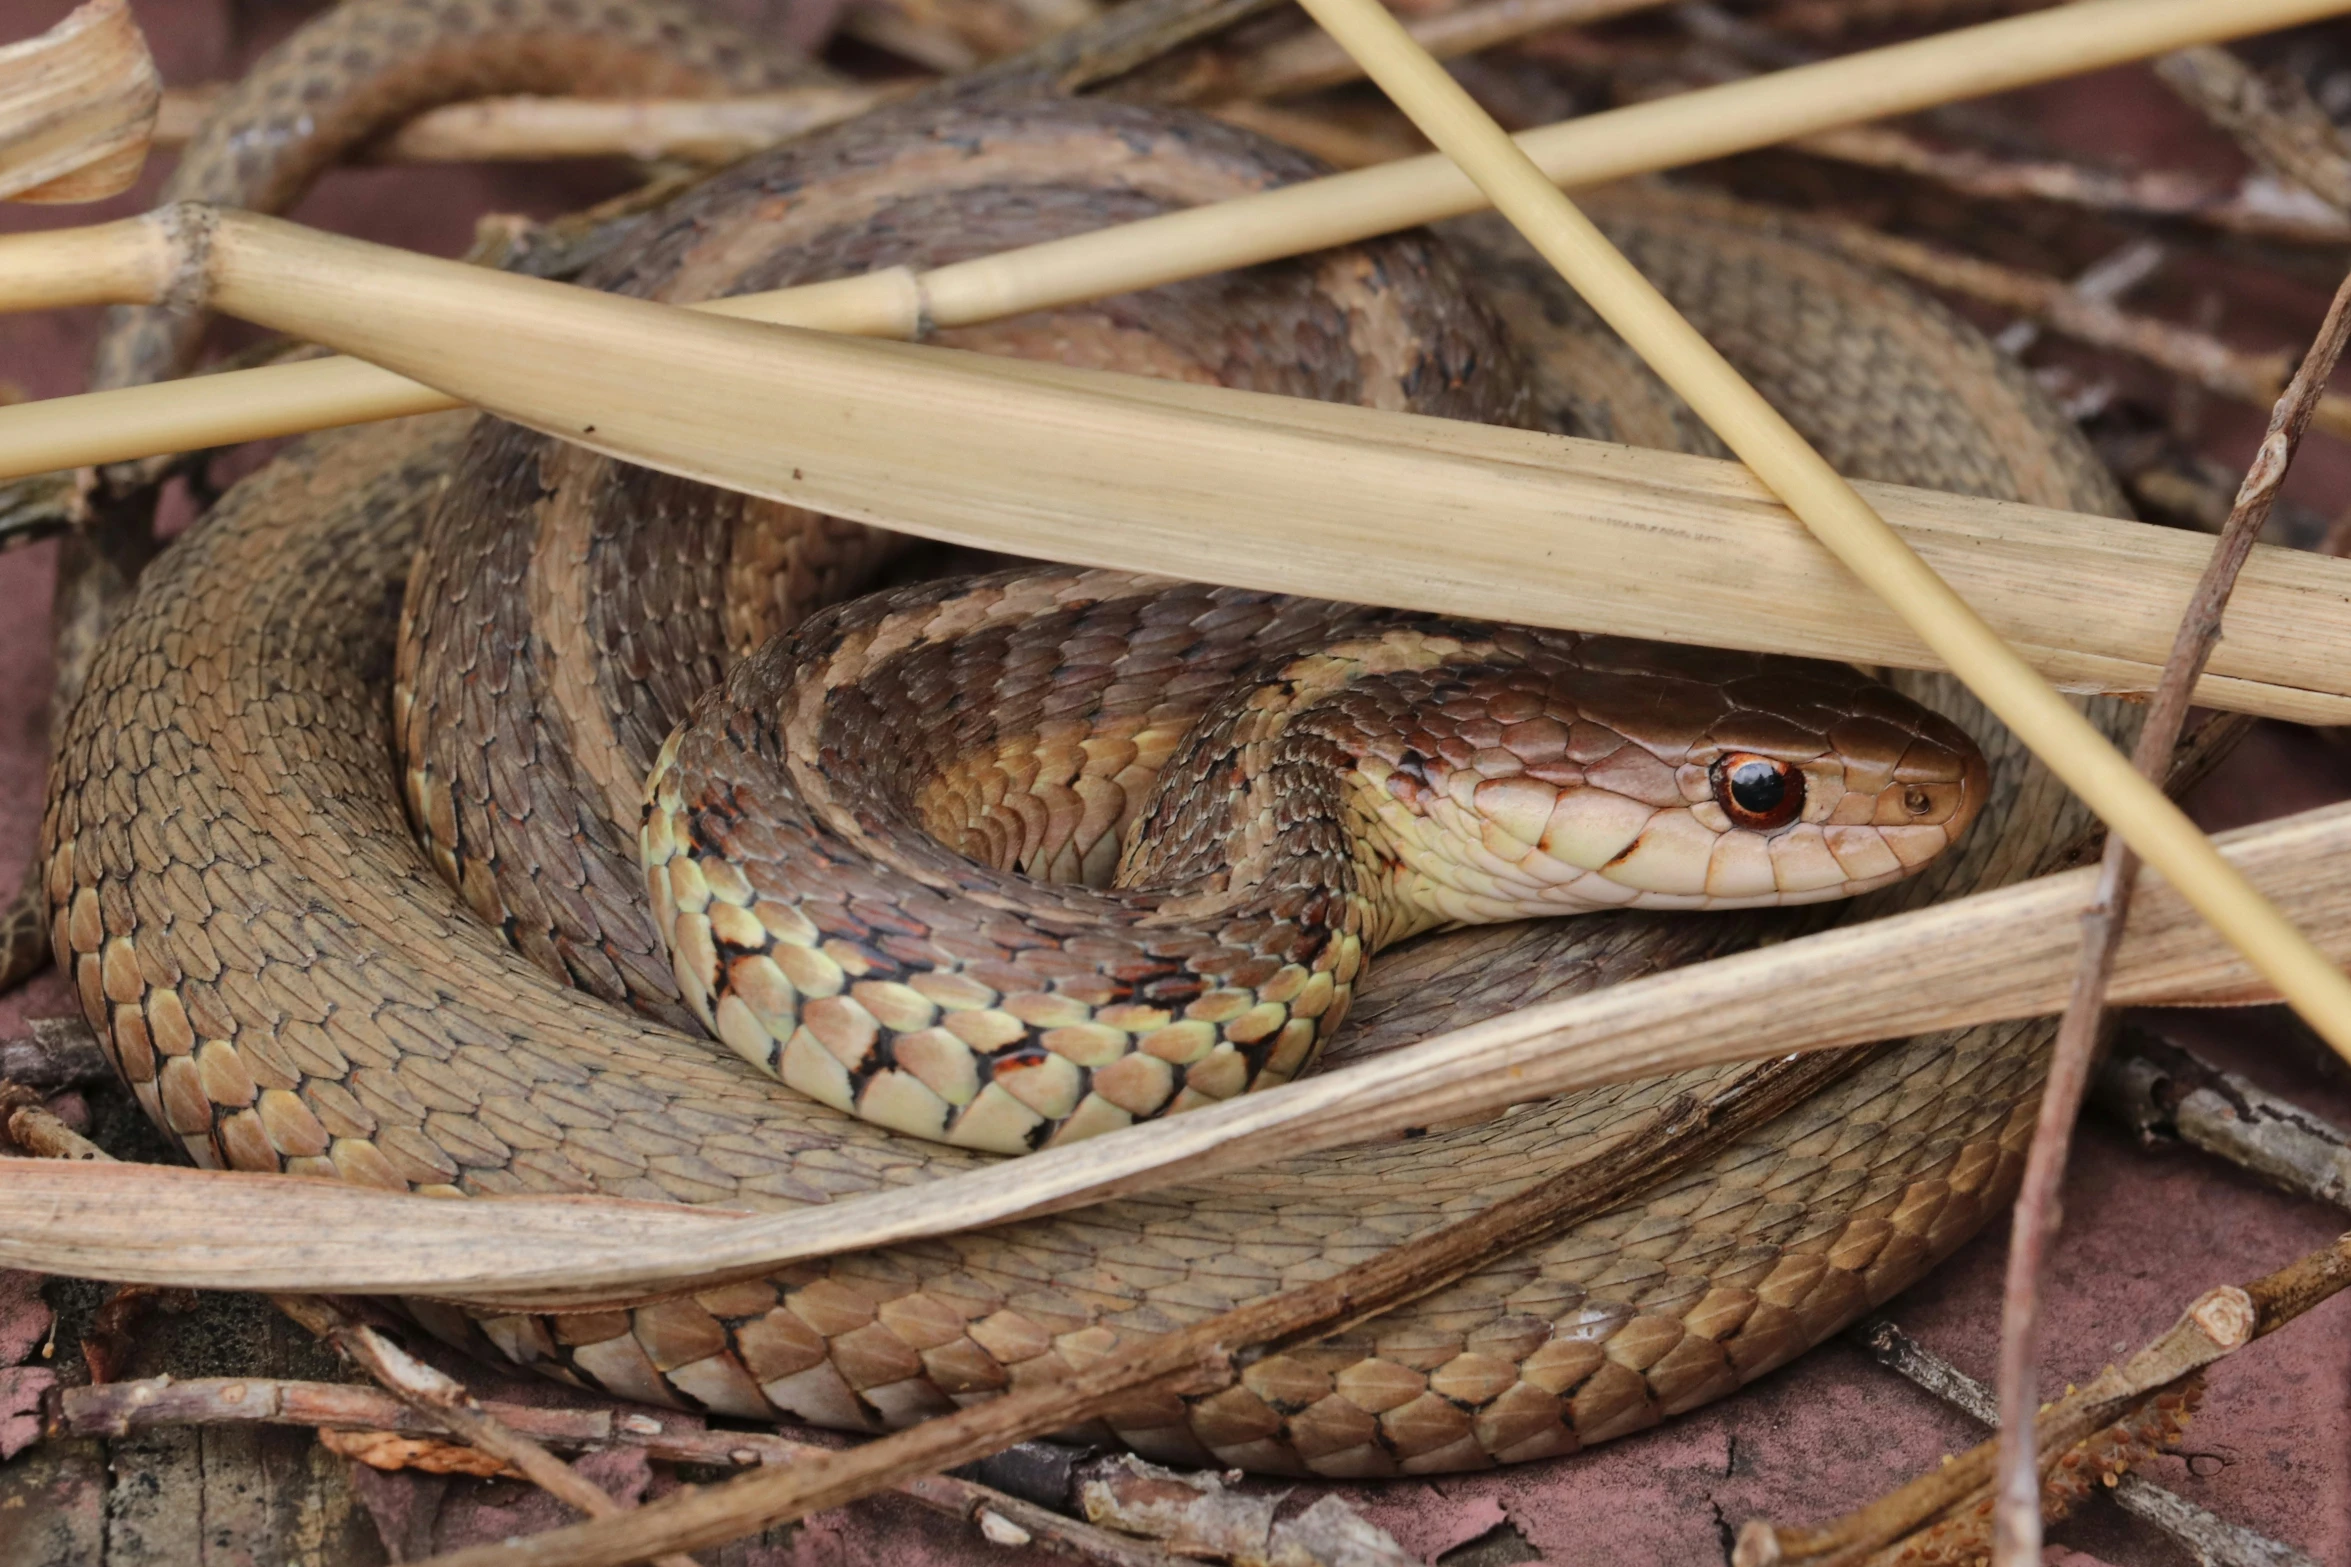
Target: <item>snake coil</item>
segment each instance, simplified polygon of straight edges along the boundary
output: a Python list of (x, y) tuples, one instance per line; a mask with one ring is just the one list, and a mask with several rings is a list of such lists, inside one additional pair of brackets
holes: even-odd
[[(643, 763), (737, 654), (831, 599), (903, 569), (876, 535), (634, 470), (490, 422), (447, 416), (308, 440), (242, 484), (149, 573), (64, 725), (42, 845), (54, 944), (131, 1092), (198, 1162), (456, 1193), (573, 1190), (754, 1208), (810, 1203), (980, 1168), (986, 1155), (894, 1134), (786, 1093), (722, 1046), (675, 1030), (686, 1014), (633, 866)], [(1160, 1460), (1332, 1475), (1427, 1473), (1566, 1453), (1719, 1396), (1798, 1353), (1914, 1279), (1991, 1213), (2019, 1166), (2050, 1026), (2030, 1021), (1886, 1045), (1793, 1108), (1726, 1119), (1735, 1135), (1615, 1209), (1326, 1342), (1264, 1358), (1221, 1394), (1141, 1398), (1106, 1415), (1102, 1432)], [(417, 1302), (418, 1317), (456, 1341), (647, 1402), (879, 1430), (1087, 1362), (1125, 1342), (1326, 1273), (1585, 1159), (1631, 1121), (1686, 1094), (1736, 1113), (1757, 1069), (1723, 1068), (1578, 1094), (1410, 1141), (1316, 1156), (999, 1229), (793, 1266), (768, 1277), (627, 1309), (480, 1318)], [(1682, 410), (1508, 242), (1475, 225), (1449, 244), (1422, 233), (974, 331), (961, 344), (1701, 448)], [(745, 164), (646, 221), (597, 281), (669, 298), (980, 251), (1302, 175), (1303, 161), (1202, 120), (1131, 107), (955, 105), (883, 115)], [(1657, 194), (1596, 205), (1617, 241), (1848, 473), (2111, 511), (2114, 493), (2060, 417), (1970, 329), (1898, 287), (1768, 225)], [(2012, 880), (2049, 866), (2086, 824), (2058, 787), (1945, 679), (1896, 682), (1971, 734), (1985, 755), (1985, 824), (1910, 880), (1832, 914), (1750, 913), (1696, 920), (1632, 911), (1440, 936), (1401, 950), (1365, 986), (1341, 1052), (1359, 1052), (1783, 931)], [(921, 773), (909, 788), (969, 790), (1018, 858), (1086, 862), (1114, 805), (1051, 732), (1058, 677), (1084, 638), (996, 683), (1039, 713), (983, 769)], [(1294, 613), (1257, 596), (1178, 589), (1178, 618), (1193, 629)], [(807, 944), (828, 962), (932, 938), (850, 898), (866, 929)], [(1094, 831), (1055, 835), (1053, 805)]]

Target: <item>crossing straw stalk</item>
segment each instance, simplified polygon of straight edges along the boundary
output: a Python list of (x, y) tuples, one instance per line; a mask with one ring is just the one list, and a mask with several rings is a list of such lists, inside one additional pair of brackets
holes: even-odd
[[(1836, 128), (2111, 66), (2183, 47), (2286, 27), (2351, 10), (2351, 0), (2081, 0), (2054, 8), (1537, 129), (1518, 140), (1549, 181), (1577, 187), (1736, 153)], [(920, 277), (916, 311), (905, 309), (901, 279), (887, 275), (873, 300), (840, 290), (820, 309), (796, 290), (727, 300), (731, 313), (838, 331), (913, 336), (921, 325), (964, 326), (1310, 251), (1481, 209), (1486, 198), (1450, 159), (1438, 154), (1397, 162), (939, 268)], [(304, 364), (0, 410), (0, 479), (446, 408), (453, 399), (373, 366)], [(23, 309), (42, 301), (19, 297), (0, 274), (0, 306)]]

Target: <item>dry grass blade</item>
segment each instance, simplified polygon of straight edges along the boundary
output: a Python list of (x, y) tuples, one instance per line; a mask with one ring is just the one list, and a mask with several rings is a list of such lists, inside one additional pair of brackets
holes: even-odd
[[(453, 1379), (416, 1359), (329, 1300), (313, 1295), (279, 1294), (270, 1298), (281, 1311), (375, 1378), (387, 1391), (448, 1433), (507, 1466), (589, 1517), (608, 1517), (622, 1511), (621, 1504), (531, 1438), (517, 1433), (484, 1409)], [(9, 1142), (35, 1158), (120, 1169), (107, 1153), (57, 1120), (30, 1089), (0, 1078), (0, 1126)], [(659, 1567), (695, 1567), (688, 1558), (663, 1556)]]
[[(1727, 155), (1827, 130), (2125, 62), (2188, 44), (2289, 26), (2351, 9), (2350, 0), (2079, 0), (2073, 4), (1528, 131), (1520, 143), (1553, 182), (1582, 186)], [(939, 327), (967, 325), (1275, 259), (1478, 210), (1484, 197), (1447, 158), (1427, 155), (940, 268), (921, 279), (928, 320)], [(453, 399), (386, 372), (346, 363), (257, 370), (215, 378), (196, 391), (179, 382), (0, 412), (0, 477), (121, 461), (453, 406)], [(745, 296), (730, 309), (844, 331), (913, 331), (914, 315), (828, 319), (770, 296)], [(0, 275), (0, 302), (15, 310), (64, 301), (25, 292)]]
[[(1356, 1066), (950, 1180), (767, 1216), (589, 1197), (485, 1198), (461, 1204), (329, 1182), (155, 1167), (22, 1165), (0, 1187), (0, 1267), (204, 1287), (421, 1294), (513, 1309), (570, 1307), (762, 1272), (790, 1261), (967, 1230), (1495, 1111), (1519, 1101), (1716, 1062), (1752, 1060), (2059, 1010), (2080, 958), (2080, 912), (2096, 875), (2088, 868), (1639, 980), (1454, 1031)], [(2222, 843), (2256, 881), (2351, 957), (2351, 886), (2335, 871), (2351, 848), (2351, 807), (2335, 807), (2228, 836)], [(2251, 974), (2168, 888), (2146, 887), (2117, 964), (2117, 1001), (2247, 998), (2261, 993)], [(1880, 976), (1899, 970), (1906, 984), (1888, 988)]]
[[(640, 1431), (602, 1411), (565, 1411), (528, 1407), (484, 1408), (460, 1387), (319, 1297), (279, 1295), (272, 1300), (294, 1320), (335, 1345), (378, 1379), (391, 1397), (343, 1384), (274, 1383), (248, 1378), (212, 1384), (160, 1381), (67, 1389), (58, 1422), (65, 1434), (116, 1435), (173, 1423), (273, 1422), (341, 1429), (402, 1429), (419, 1422), (426, 1431), (452, 1433), (595, 1517), (619, 1510), (610, 1498), (546, 1452), (544, 1445), (639, 1445), (658, 1457), (693, 1464), (799, 1463), (825, 1451), (766, 1435), (737, 1432)], [(894, 1488), (929, 1509), (982, 1522), (989, 1512), (1055, 1550), (1104, 1567), (1172, 1567), (1166, 1554), (970, 1481), (929, 1474), (902, 1480)], [(0, 1128), (14, 1145), (34, 1158), (112, 1164), (111, 1157), (47, 1111), (32, 1091), (0, 1077)], [(404, 1423), (398, 1411), (416, 1412)]]
[[(2107, 984), (2131, 905), (2138, 866), (2132, 847), (2117, 835), (2105, 845), (2097, 896), (2084, 915), (2084, 958), (2058, 1034), (2015, 1214), (2003, 1293), (2003, 1331), (1998, 1378), (2002, 1426), (1993, 1551), (1999, 1567), (2037, 1567), (2040, 1559), (2041, 1483), (2032, 1446), (2023, 1437), (2028, 1412), (2036, 1408), (2041, 1293), (2046, 1283), (2048, 1251), (2059, 1223), (2059, 1192), (2075, 1123), (2097, 1054)], [(2150, 781), (2163, 778), (2184, 728), (2195, 683), (2221, 634), (2223, 615), (2244, 563), (2270, 514), (2296, 451), (2351, 334), (2351, 277), (2346, 277), (2335, 294), (2313, 345), (2279, 401), (2183, 621), (2137, 745), (2133, 763)]]
[(0, 49), (0, 198), (39, 204), (97, 201), (129, 188), (142, 167), (161, 92), (160, 79), (126, 0), (89, 0), (44, 34)]
[[(216, 306), (437, 378), (468, 401), (633, 461), (925, 535), (1025, 554), (1459, 614), (1908, 667), (1935, 667), (1937, 658), (1737, 465), (1449, 421), (755, 326), (335, 239), (250, 215), (189, 213)], [(2078, 690), (2150, 690), (2205, 551), (2200, 540), (2163, 529), (1894, 487), (1860, 488), (2048, 676)], [(2351, 710), (2351, 564), (2273, 549), (2258, 553), (2202, 701), (2220, 707), (2337, 723)], [(0, 238), (0, 274), (42, 300), (153, 299), (179, 286), (169, 228), (144, 218), (94, 231)], [(841, 285), (880, 316), (908, 306), (914, 281), (900, 271)], [(0, 441), (35, 439), (63, 402), (0, 409)], [(931, 459), (918, 472), (902, 462), (904, 428), (923, 428)], [(350, 362), (318, 361), (283, 373), (336, 378)], [(227, 406), (226, 374), (205, 384)]]

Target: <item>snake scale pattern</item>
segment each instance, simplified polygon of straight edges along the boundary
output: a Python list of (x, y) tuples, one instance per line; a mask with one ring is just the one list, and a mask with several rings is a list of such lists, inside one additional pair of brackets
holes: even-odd
[[(147, 573), (63, 727), (43, 840), (43, 892), (84, 1009), (139, 1102), (199, 1163), (462, 1193), (575, 1190), (756, 1208), (812, 1203), (985, 1167), (988, 1155), (902, 1135), (788, 1093), (722, 1043), (679, 1032), (698, 997), (680, 994), (634, 864), (644, 762), (738, 656), (827, 603), (907, 569), (886, 537), (617, 466), (496, 423), (452, 414), (310, 438), (240, 485)], [(1336, 1338), (1255, 1361), (1239, 1385), (1203, 1398), (1138, 1397), (1096, 1431), (1161, 1460), (1344, 1477), (1438, 1472), (1568, 1453), (1712, 1399), (1781, 1364), (1915, 1279), (1991, 1214), (2018, 1172), (2051, 1025), (2034, 1021), (1903, 1041), (1621, 1206)], [(742, 1416), (881, 1430), (1085, 1364), (1129, 1341), (1340, 1268), (1569, 1166), (1648, 1109), (1737, 1083), (1734, 1067), (1566, 1096), (1490, 1119), (973, 1234), (837, 1258), (630, 1309), (476, 1318), (421, 1302), (411, 1309), (452, 1340), (627, 1397)], [(1684, 411), (1505, 235), (1477, 222), (958, 334), (959, 345), (1705, 450)], [(673, 300), (984, 251), (1311, 173), (1303, 159), (1200, 119), (1134, 106), (941, 101), (908, 106), (742, 164), (646, 220), (591, 280)], [(1769, 223), (1654, 191), (1594, 203), (1616, 240), (1848, 473), (2115, 512), (2113, 488), (2053, 409), (1969, 327)], [(1897, 679), (1981, 746), (1984, 821), (1912, 879), (1831, 910), (1683, 916), (1629, 910), (1441, 935), (1404, 946), (1366, 978), (1337, 1059), (1667, 964), (2037, 873), (2076, 849), (2084, 814), (1949, 680)], [(1138, 800), (1071, 811), (1131, 757), (1054, 742), (1050, 724), (1000, 720), (987, 767), (908, 769), (906, 815), (962, 821), (998, 865), (1099, 872), (1104, 835)], [(377, 92), (483, 10), (560, 29), (610, 14), (563, 0), (365, 0), (325, 19), (267, 66), (324, 101)], [(1310, 612), (1257, 596), (1059, 575), (1065, 606), (1152, 605), (1194, 633)], [(1034, 671), (1046, 685), (1103, 648), (1079, 629)], [(282, 201), (290, 188), (256, 165), (216, 196)], [(2127, 736), (2129, 710), (2101, 703), (2099, 722)], [(873, 631), (870, 610), (813, 623)]]

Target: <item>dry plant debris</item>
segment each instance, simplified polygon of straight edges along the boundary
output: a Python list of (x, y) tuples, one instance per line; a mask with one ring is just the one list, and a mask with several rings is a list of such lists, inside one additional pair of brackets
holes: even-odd
[(0, 48), (0, 198), (31, 203), (93, 202), (128, 188), (142, 168), (161, 92), (160, 78), (126, 0), (89, 0), (45, 34)]
[(2295, 1195), (2351, 1210), (2351, 1135), (2301, 1107), (2152, 1034), (2126, 1025), (2120, 1051), (2101, 1066), (2091, 1091), (2108, 1113), (2146, 1138), (2173, 1137), (2230, 1162)]
[[(1803, 144), (1799, 150), (1824, 165), (1840, 163), (1869, 177), (1907, 180), (1976, 211), (2011, 206), (2066, 206), (2173, 238), (2169, 225), (2185, 222), (2264, 244), (2301, 247), (2341, 245), (2344, 237), (2339, 216), (2279, 197), (2276, 173), (2268, 186), (2183, 177), (2167, 184), (2161, 171), (2113, 171), (1986, 139), (1980, 146), (1950, 135), (1948, 124), (1927, 127), (1834, 133)], [(2152, 308), (2141, 316), (2110, 315), (2102, 328), (2072, 334), (2093, 348), (2131, 351), (2166, 374), (2182, 376), (2232, 399), (2254, 404), (2272, 397), (2288, 363), (2282, 354), (2249, 352), (2208, 326), (2181, 324)], [(1905, 268), (1929, 284), (2022, 314), (2051, 320), (2061, 333), (2092, 318), (2068, 313), (2068, 266), (2033, 267), (1967, 255), (1944, 228), (1929, 241), (1891, 236), (1863, 222), (1845, 231), (1855, 244), (1912, 245), (1925, 262)], [(1939, 25), (2005, 6), (1965, 6), (1946, 0), (1794, 0), (1763, 10), (1757, 22), (1784, 37), (1808, 41), (1871, 36), (1870, 29)], [(2172, 1105), (2180, 1131), (2201, 1143), (2231, 1122), (2307, 1134), (2287, 1113), (2267, 1111), (2249, 1118), (2243, 1108), (2256, 1101), (2201, 1082)], [(924, 12), (916, 6), (858, 7), (860, 36), (917, 37)], [(937, 19), (952, 7), (929, 12), (935, 30), (930, 44), (944, 60), (951, 50), (936, 40), (954, 37), (964, 51), (951, 65), (998, 51), (967, 23), (960, 33)], [(2266, 156), (2274, 169), (2322, 189), (2324, 180), (2291, 174), (2296, 149), (2326, 145), (2324, 136), (2306, 135), (2274, 147)], [(29, 1136), (67, 1147), (27, 1106), (11, 1116)], [(1290, 102), (1279, 113), (1337, 124), (1314, 102)], [(1882, 221), (1886, 207), (1864, 190), (1853, 204), (1864, 220)], [(2284, 1162), (2325, 1179), (2325, 1164), (2311, 1165), (2308, 1141)], [(2211, 241), (2196, 238), (2184, 246), (2187, 265), (2208, 261)], [(1585, 55), (1601, 75), (1631, 69), (1596, 52)], [(2335, 409), (2321, 408), (2319, 429), (2337, 431)], [(1025, 12), (1003, 32), (1041, 25)], [(2271, 253), (2242, 264), (2252, 269), (2279, 262)], [(1279, 90), (1301, 94), (1315, 87), (1303, 79)], [(1877, 258), (1898, 265), (1898, 251), (1880, 250)], [(1835, 192), (1839, 176), (1822, 176), (1821, 187)], [(2171, 421), (2180, 410), (2162, 407), (2158, 416)], [(1415, 26), (1425, 36), (1436, 31), (1425, 20)], [(2247, 96), (2238, 89), (2226, 101), (2242, 104)], [(2167, 257), (2167, 273), (2183, 263)], [(2284, 78), (2268, 73), (2271, 89)], [(1504, 6), (1463, 8), (1501, 12)]]
[[(2206, 1567), (2316, 1567), (2316, 1563), (2302, 1552), (2230, 1522), (2133, 1472), (2117, 1473), (2107, 1484), (2117, 1506), (2157, 1527), (2187, 1548)], [(1873, 1359), (1988, 1426), (1998, 1426), (1998, 1405), (1992, 1390), (1932, 1353), (1886, 1318), (1871, 1318), (1847, 1330), (1847, 1337), (1867, 1350)]]
[[(440, 1417), (392, 1394), (350, 1384), (252, 1378), (154, 1379), (64, 1388), (47, 1400), (50, 1433), (63, 1437), (115, 1436), (180, 1426), (260, 1423), (312, 1427), (332, 1450), (375, 1468), (483, 1475), (521, 1475), (506, 1460), (473, 1445), (454, 1443)], [(787, 1465), (825, 1450), (765, 1433), (705, 1430), (650, 1412), (616, 1406), (556, 1407), (482, 1400), (479, 1409), (514, 1436), (562, 1450), (636, 1449), (659, 1461), (705, 1469)], [(1114, 1533), (972, 1480), (925, 1474), (894, 1488), (933, 1512), (969, 1521), (994, 1544), (1040, 1543), (1049, 1550), (1106, 1567), (1171, 1567), (1171, 1555), (1148, 1542), (1160, 1537), (1124, 1518)]]
[[(2171, 1330), (2039, 1413), (2032, 1423), (2039, 1486), (2068, 1483), (2088, 1466), (2111, 1475), (2178, 1434), (2190, 1401), (2190, 1388), (2208, 1367), (2351, 1285), (2351, 1233), (2247, 1285), (2212, 1288), (2188, 1306)], [(1755, 1521), (1741, 1529), (1733, 1567), (1813, 1567), (1878, 1560), (1888, 1548), (1916, 1544), (1921, 1551), (1953, 1545), (1962, 1560), (1978, 1555), (1990, 1541), (1999, 1448), (1996, 1438), (1829, 1525), (1799, 1531)]]
[[(2131, 846), (2114, 834), (2103, 852), (2097, 893), (2084, 915), (2083, 961), (2061, 1025), (2012, 1228), (1999, 1381), (2003, 1433), (1994, 1556), (2001, 1567), (2039, 1562), (2042, 1488), (2031, 1449), (2021, 1435), (2037, 1399), (2040, 1303), (2058, 1219), (2058, 1191), (2077, 1118), (2100, 1045), (2106, 993), (2130, 911), (2139, 866)], [(2137, 747), (2133, 764), (2152, 781), (2166, 776), (2185, 729), (2193, 688), (2221, 634), (2223, 615), (2239, 574), (2264, 526), (2351, 332), (2351, 276), (2339, 286), (2315, 342), (2273, 411), (2269, 427), (2184, 617)]]

